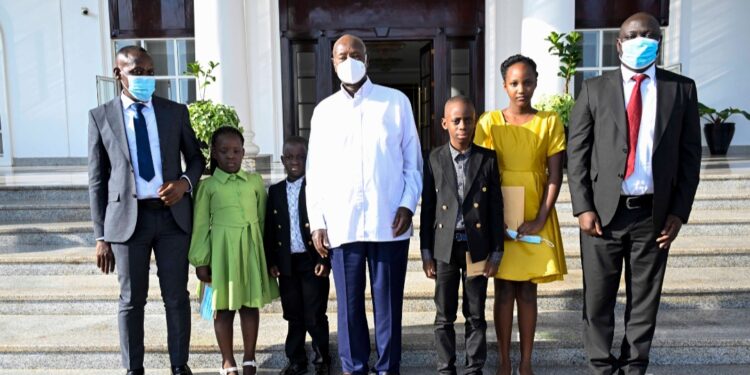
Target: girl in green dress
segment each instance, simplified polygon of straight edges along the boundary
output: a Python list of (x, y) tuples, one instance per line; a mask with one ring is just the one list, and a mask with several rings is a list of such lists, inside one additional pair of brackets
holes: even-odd
[(195, 201), (193, 230), (188, 260), (196, 267), (196, 274), (201, 281), (211, 284), (213, 290), (212, 305), (215, 312), (214, 327), (217, 340), (223, 359), (221, 374), (239, 374), (233, 354), (233, 323), (236, 310), (240, 313), (244, 349), (243, 374), (255, 374), (257, 369), (255, 358), (255, 347), (258, 335), (259, 309), (279, 296), (278, 286), (267, 270), (262, 238), (265, 208), (267, 195), (260, 175), (247, 173), (241, 170), (241, 164), (244, 154), (242, 134), (236, 128), (222, 127), (214, 132), (211, 141), (211, 160), (212, 176), (202, 181), (198, 186)]

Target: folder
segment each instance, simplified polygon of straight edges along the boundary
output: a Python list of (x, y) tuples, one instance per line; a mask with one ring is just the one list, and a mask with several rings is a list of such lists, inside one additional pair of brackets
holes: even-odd
[(483, 276), (487, 261), (486, 259), (476, 262), (472, 262), (471, 256), (469, 251), (466, 251), (466, 271), (467, 277)]
[(523, 186), (502, 186), (501, 189), (503, 197), (503, 201), (504, 209), (503, 207), (504, 221), (509, 229), (517, 230), (520, 225), (524, 222), (524, 211), (525, 199), (524, 201), (525, 189)]

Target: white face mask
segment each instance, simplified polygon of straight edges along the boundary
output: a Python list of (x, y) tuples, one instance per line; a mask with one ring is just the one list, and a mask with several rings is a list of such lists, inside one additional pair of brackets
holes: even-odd
[(366, 73), (366, 68), (365, 63), (359, 60), (348, 57), (346, 60), (338, 64), (336, 68), (336, 72), (338, 77), (343, 83), (348, 84), (355, 84), (361, 81), (364, 77)]

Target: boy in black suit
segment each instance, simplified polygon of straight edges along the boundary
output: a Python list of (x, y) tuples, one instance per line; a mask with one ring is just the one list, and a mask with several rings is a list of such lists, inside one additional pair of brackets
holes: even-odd
[[(469, 99), (463, 96), (456, 96), (446, 102), (442, 126), (449, 132), (450, 142), (433, 150), (424, 168), (424, 183), (421, 211), (421, 230), (420, 234), (423, 269), (427, 277), (436, 279), (435, 294), (436, 313), (435, 332), (438, 356), (438, 372), (442, 374), (456, 374), (456, 351), (454, 323), (456, 319), (459, 283), (463, 283), (463, 314), (466, 320), (465, 326), (466, 364), (465, 374), (481, 374), (487, 356), (486, 333), (486, 323), (484, 313), (488, 278), (494, 277), (503, 253), (504, 224), (500, 180), (495, 152), (472, 144), (476, 115), (473, 105)], [(487, 262), (480, 270), (481, 274), (474, 276), (467, 274), (471, 267), (466, 262), (478, 263), (483, 261)]]
[(329, 327), (326, 313), (330, 283), (328, 276), (330, 269), (330, 258), (321, 258), (313, 246), (306, 208), (304, 175), (307, 150), (306, 141), (300, 137), (288, 137), (283, 146), (283, 155), (281, 159), (287, 173), (287, 178), (269, 188), (265, 227), (264, 243), (269, 270), (274, 277), (278, 277), (284, 319), (288, 321), (288, 333), (285, 345), (286, 355), (289, 359), (289, 364), (281, 371), (279, 375), (295, 375), (307, 373), (308, 361), (305, 349), (305, 341), (306, 331), (311, 335), (314, 354), (315, 375), (328, 375), (330, 370), (329, 339)]

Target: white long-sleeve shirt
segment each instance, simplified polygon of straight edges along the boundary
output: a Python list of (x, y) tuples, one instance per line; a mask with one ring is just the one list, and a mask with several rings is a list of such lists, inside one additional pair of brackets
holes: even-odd
[(325, 99), (316, 106), (312, 118), (306, 173), (307, 186), (306, 195), (309, 220), (312, 230), (327, 229), (330, 245), (334, 247), (353, 242), (382, 242), (408, 239), (411, 235), (411, 229), (397, 238), (393, 236), (392, 226), (398, 207), (405, 207), (414, 213), (422, 191), (422, 161), (421, 150), (410, 102), (404, 94), (396, 90), (371, 83), (368, 79), (353, 97), (342, 89)]
[[(641, 84), (640, 88), (642, 100), (642, 111), (636, 150), (634, 170), (630, 177), (623, 180), (621, 187), (621, 193), (625, 195), (634, 195), (653, 194), (654, 190), (652, 167), (655, 125), (656, 121), (657, 90), (655, 77), (656, 69), (654, 64), (642, 73), (648, 76)], [(625, 102), (625, 109), (628, 106), (632, 92), (635, 86), (635, 81), (632, 77), (636, 74), (623, 65), (621, 69), (623, 81), (623, 91)]]

